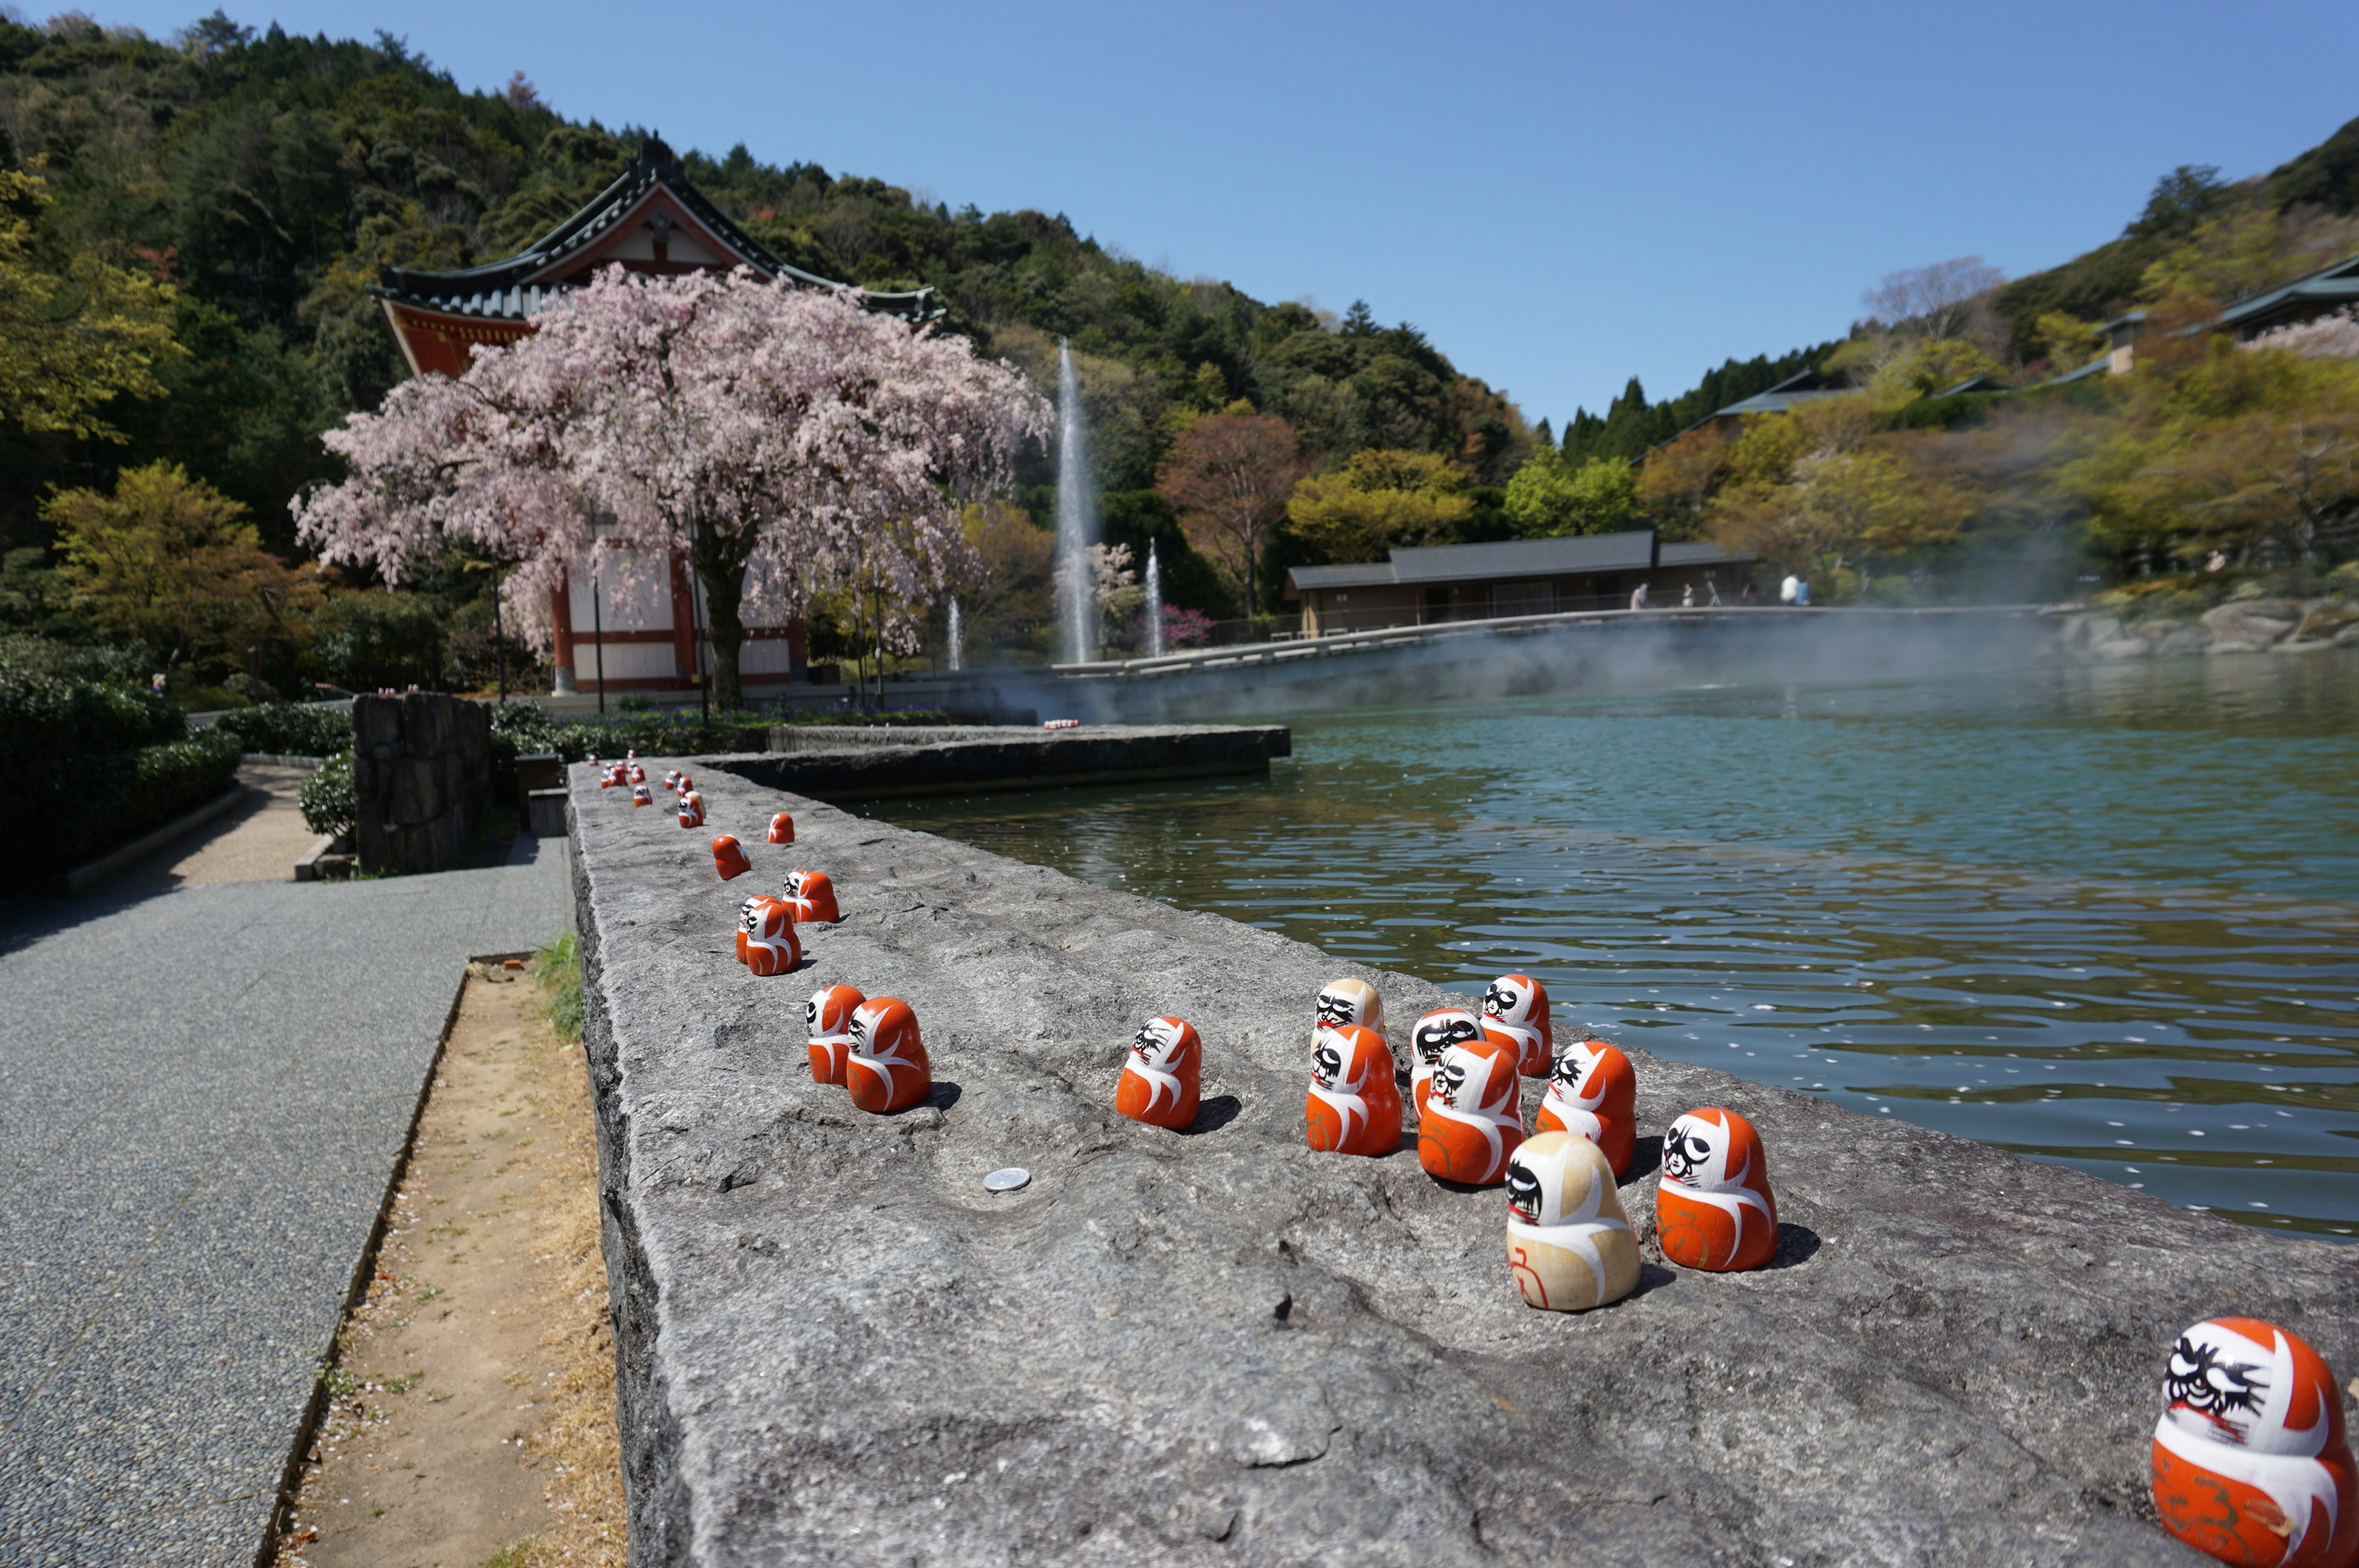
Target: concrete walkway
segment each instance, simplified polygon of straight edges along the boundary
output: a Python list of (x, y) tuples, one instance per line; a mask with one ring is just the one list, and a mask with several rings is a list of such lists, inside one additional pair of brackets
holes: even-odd
[(404, 1142), (468, 957), (536, 947), (571, 925), (564, 843), (520, 838), (506, 867), (353, 883), (225, 882), (165, 888), (139, 869), (79, 900), (0, 906), (0, 1563), (242, 1564), (255, 1560), (316, 1375)]

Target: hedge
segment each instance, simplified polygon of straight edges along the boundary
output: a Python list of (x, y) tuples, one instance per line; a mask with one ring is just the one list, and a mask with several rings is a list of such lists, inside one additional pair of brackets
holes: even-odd
[(243, 748), (233, 733), (210, 730), (160, 744), (86, 752), (29, 770), (0, 801), (0, 878), (20, 884), (62, 872), (121, 845), (215, 797), (233, 784)]
[(68, 761), (98, 752), (123, 751), (176, 741), (186, 731), (179, 708), (167, 698), (133, 686), (41, 674), (25, 664), (0, 661), (0, 750), (16, 768), (47, 771)]
[(323, 704), (274, 703), (223, 713), (214, 727), (239, 734), (246, 752), (327, 758), (350, 750), (354, 742), (351, 712), (341, 707)]

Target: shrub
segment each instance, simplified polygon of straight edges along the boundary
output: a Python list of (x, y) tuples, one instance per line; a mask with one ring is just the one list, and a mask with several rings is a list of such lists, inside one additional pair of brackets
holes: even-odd
[(561, 1040), (579, 1041), (583, 1032), (583, 1001), (581, 969), (576, 935), (569, 931), (534, 953), (532, 963), (533, 976), (546, 994), (546, 1016)]
[(144, 648), (69, 643), (33, 633), (0, 634), (0, 666), (14, 667), (36, 675), (147, 688), (152, 669), (151, 656)]
[(353, 773), (353, 752), (348, 744), (342, 751), (331, 754), (304, 782), (299, 793), (299, 805), (308, 828), (315, 834), (346, 836), (353, 830), (358, 814)]
[(440, 686), (444, 671), (444, 628), (430, 605), (416, 596), (375, 591), (340, 594), (331, 599), (317, 619), (313, 657), (331, 681), (348, 689), (365, 692), (388, 687), (398, 690), (414, 684), (429, 690)]
[(46, 767), (95, 752), (121, 751), (176, 741), (185, 730), (179, 709), (170, 701), (135, 686), (37, 673), (33, 667), (0, 660), (0, 751), (21, 767)]
[(0, 798), (0, 874), (18, 882), (63, 871), (130, 840), (221, 794), (234, 782), (242, 750), (234, 735), (208, 730), (157, 744), (85, 752), (28, 773)]
[(350, 749), (354, 741), (351, 712), (339, 707), (321, 704), (272, 703), (225, 714), (216, 721), (216, 727), (233, 731), (241, 738), (245, 752), (326, 758)]

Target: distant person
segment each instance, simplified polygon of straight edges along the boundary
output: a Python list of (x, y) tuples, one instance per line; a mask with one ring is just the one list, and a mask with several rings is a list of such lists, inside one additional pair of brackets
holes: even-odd
[(163, 672), (157, 672), (151, 677), (151, 693), (159, 697), (165, 695), (167, 688), (167, 676)]
[(1715, 582), (1708, 579), (1706, 585), (1709, 597), (1709, 607), (1716, 608), (1722, 606), (1723, 601)]
[(1759, 602), (1759, 594), (1756, 585), (1748, 579), (1743, 587), (1740, 596), (1740, 603), (1748, 606), (1757, 606)]
[(1633, 590), (1628, 607), (1633, 611), (1642, 611), (1647, 608), (1648, 597), (1648, 589), (1647, 584), (1642, 582)]
[(1695, 601), (1693, 585), (1691, 581), (1683, 588), (1681, 603), (1683, 608), (1693, 608)]
[(1800, 602), (1801, 582), (1798, 576), (1789, 573), (1783, 580), (1780, 589), (1780, 601), (1785, 604), (1791, 605)]
[(1798, 607), (1809, 607), (1810, 600), (1810, 588), (1807, 579), (1798, 579), (1795, 602)]
[(2215, 549), (2210, 553), (2206, 568), (2207, 572), (2215, 574), (2223, 569), (2227, 563), (2227, 558), (2223, 551)]

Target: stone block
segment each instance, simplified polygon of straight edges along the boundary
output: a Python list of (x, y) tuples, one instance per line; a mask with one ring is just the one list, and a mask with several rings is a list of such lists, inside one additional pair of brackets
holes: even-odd
[(447, 806), (440, 767), (436, 758), (409, 756), (387, 766), (383, 807), (388, 819), (406, 827), (415, 827), (441, 815)]
[[(731, 958), (739, 884), (716, 881), (705, 844), (570, 770), (576, 887), (634, 1562), (715, 1565), (900, 1561), (1049, 1563), (1646, 1562), (2196, 1563), (2152, 1523), (2147, 1473), (2162, 1360), (2180, 1329), (2230, 1308), (2287, 1324), (2348, 1376), (2359, 1368), (2359, 1250), (2247, 1230), (2071, 1171), (1633, 1050), (1640, 1153), (1620, 1192), (1641, 1244), (1640, 1287), (1615, 1305), (1575, 1314), (1526, 1308), (1505, 1263), (1505, 1198), (1426, 1178), (1411, 1144), (1385, 1160), (1311, 1153), (1302, 1133), (1311, 999), (1338, 974), (1378, 985), (1399, 1053), (1409, 1022), (1444, 993), (1207, 914), (1190, 914), (697, 768), (715, 827), (745, 841), (765, 888), (790, 865), (830, 872), (846, 918), (805, 929), (808, 966), (793, 978), (758, 979)], [(1784, 1227), (1770, 1267), (1738, 1275), (1669, 1267), (1654, 1240), (1656, 1139), (1675, 1115), (1702, 1104), (1741, 1110), (1765, 1138)], [(806, 1069), (801, 999), (836, 981), (913, 1005), (938, 1081), (930, 1102), (896, 1117), (867, 1117)], [(1169, 1011), (1201, 1033), (1203, 1114), (1186, 1134), (1119, 1117), (1113, 1099), (1125, 1044), (1144, 1018)], [(798, 822), (792, 849), (764, 846), (758, 826), (781, 808)], [(982, 1176), (1009, 1164), (1033, 1173), (1020, 1192), (986, 1193)]]

